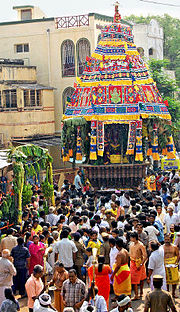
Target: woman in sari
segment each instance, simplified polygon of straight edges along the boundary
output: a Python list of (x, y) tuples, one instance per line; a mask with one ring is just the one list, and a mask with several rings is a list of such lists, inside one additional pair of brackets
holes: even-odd
[(49, 284), (49, 286), (50, 286), (54, 285), (56, 289), (54, 289), (54, 305), (55, 309), (59, 312), (62, 312), (64, 308), (61, 292), (62, 285), (65, 280), (68, 279), (68, 273), (65, 269), (63, 264), (58, 261), (57, 261), (54, 266), (54, 272), (53, 277)]
[(98, 290), (98, 295), (102, 296), (104, 297), (106, 301), (107, 307), (109, 306), (109, 302), (110, 286), (110, 281), (109, 274), (112, 272), (110, 266), (104, 264), (105, 260), (104, 256), (99, 256), (98, 259), (98, 264), (95, 265), (95, 276), (93, 276), (93, 271), (94, 267), (93, 265), (88, 269), (88, 273), (90, 280), (90, 284), (95, 278), (95, 285), (97, 286)]
[(39, 238), (38, 235), (34, 235), (33, 238), (33, 242), (29, 247), (29, 251), (31, 256), (30, 259), (29, 275), (31, 275), (33, 272), (34, 266), (38, 264), (39, 265), (44, 266), (43, 257), (46, 249), (43, 243), (39, 242)]

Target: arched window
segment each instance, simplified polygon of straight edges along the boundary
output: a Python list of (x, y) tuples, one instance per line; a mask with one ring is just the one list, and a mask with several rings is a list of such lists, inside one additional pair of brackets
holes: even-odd
[(149, 56), (153, 56), (153, 48), (150, 48), (149, 51)]
[(90, 56), (90, 43), (88, 39), (83, 38), (81, 39), (77, 42), (77, 51), (78, 67), (78, 73), (80, 76), (83, 72), (84, 64), (86, 61), (86, 57), (89, 56)]
[(65, 40), (62, 44), (61, 46), (61, 50), (62, 68), (62, 76), (64, 77), (75, 76), (75, 47), (73, 41), (69, 40)]
[(142, 58), (144, 55), (144, 49), (142, 47), (138, 47), (137, 50), (139, 53)]
[(65, 112), (68, 100), (70, 100), (70, 99), (73, 94), (75, 89), (71, 87), (67, 87), (63, 92), (62, 98), (63, 104), (63, 113)]

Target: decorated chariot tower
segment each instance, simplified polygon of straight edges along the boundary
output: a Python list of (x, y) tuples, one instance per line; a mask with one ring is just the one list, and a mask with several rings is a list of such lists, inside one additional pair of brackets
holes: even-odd
[(131, 184), (129, 183), (137, 184), (144, 175), (148, 157), (157, 162), (160, 158), (160, 154), (167, 155), (168, 158), (175, 158), (175, 150), (172, 136), (170, 132), (171, 117), (165, 104), (148, 70), (148, 66), (141, 57), (133, 41), (132, 28), (121, 23), (121, 17), (118, 10), (118, 3), (116, 3), (114, 19), (113, 23), (104, 27), (101, 33), (101, 37), (95, 50), (91, 57), (87, 57), (82, 76), (78, 78), (74, 93), (67, 103), (67, 107), (63, 119), (62, 143), (63, 141), (62, 156), (64, 161), (82, 162), (82, 166), (86, 169), (87, 174), (92, 184), (108, 186), (116, 184), (118, 186)]

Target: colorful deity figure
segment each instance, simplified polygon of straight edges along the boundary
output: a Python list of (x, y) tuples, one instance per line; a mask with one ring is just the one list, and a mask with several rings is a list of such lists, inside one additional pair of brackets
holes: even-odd
[(110, 162), (110, 144), (111, 136), (110, 129), (106, 129), (104, 136), (104, 164), (109, 164)]

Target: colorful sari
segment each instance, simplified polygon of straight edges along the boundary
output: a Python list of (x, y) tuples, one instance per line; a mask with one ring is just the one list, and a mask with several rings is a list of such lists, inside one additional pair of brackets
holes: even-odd
[(129, 268), (128, 264), (123, 264), (115, 275), (114, 277), (114, 281), (113, 286), (115, 295), (119, 296), (119, 295), (123, 294), (127, 295), (131, 295), (131, 279), (130, 268)]
[[(109, 265), (103, 265), (102, 272), (98, 272), (98, 268), (96, 266), (95, 269), (95, 284), (98, 288), (98, 295), (100, 295), (104, 297), (106, 301), (107, 305), (107, 307), (109, 306), (109, 302), (110, 286), (110, 281), (109, 274), (111, 273), (111, 269)], [(90, 285), (93, 279), (93, 266), (92, 266), (88, 269), (88, 273), (90, 280)]]
[(42, 266), (44, 266), (43, 258), (45, 251), (46, 250), (38, 250), (45, 247), (43, 243), (40, 242), (37, 244), (32, 243), (29, 247), (29, 251), (31, 256), (30, 259), (29, 275), (31, 275), (33, 272), (34, 266), (38, 264)]

